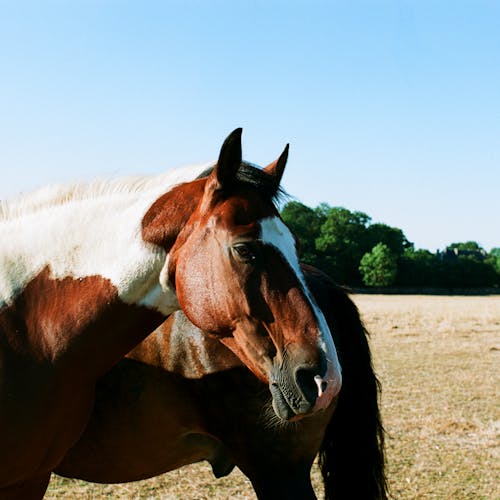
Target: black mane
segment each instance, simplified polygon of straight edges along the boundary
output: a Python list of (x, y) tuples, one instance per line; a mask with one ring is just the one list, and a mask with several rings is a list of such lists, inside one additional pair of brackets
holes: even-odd
[[(286, 193), (281, 187), (276, 185), (275, 178), (259, 167), (249, 162), (242, 162), (236, 174), (236, 181), (239, 186), (245, 187), (249, 187), (258, 191), (263, 196), (267, 198), (276, 205), (284, 198), (288, 196)], [(215, 167), (212, 166), (201, 173), (198, 177), (198, 179), (208, 177)]]

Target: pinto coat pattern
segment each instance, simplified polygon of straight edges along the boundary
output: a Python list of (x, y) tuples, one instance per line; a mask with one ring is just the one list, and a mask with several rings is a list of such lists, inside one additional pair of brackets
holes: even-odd
[[(1, 206), (0, 215), (0, 498), (40, 498), (44, 494), (51, 472), (83, 432), (92, 410), (96, 380), (175, 311), (181, 308), (193, 323), (219, 337), (248, 367), (272, 388), (274, 409), (281, 419), (297, 419), (321, 410), (337, 395), (342, 380), (335, 346), (324, 341), (330, 334), (310, 298), (303, 279), (289, 260), (297, 257), (289, 231), (280, 221), (275, 202), (289, 149), (262, 171), (241, 160), (241, 129), (237, 129), (224, 141), (217, 163), (209, 171), (203, 166), (145, 180), (116, 181), (49, 190)], [(272, 220), (279, 229), (267, 240), (262, 238), (262, 222)], [(311, 390), (319, 379), (318, 390)]]

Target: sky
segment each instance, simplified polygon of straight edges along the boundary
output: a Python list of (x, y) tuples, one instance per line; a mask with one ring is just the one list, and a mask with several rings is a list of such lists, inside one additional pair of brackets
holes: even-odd
[(277, 158), (287, 142), (291, 152), (282, 184), (293, 198), (313, 208), (322, 202), (368, 213), (374, 221), (401, 228), (415, 247), (434, 251), (454, 242), (475, 240), (487, 250), (500, 245), (500, 2), (479, 0), (459, 1), (179, 0), (149, 1), (101, 0), (0, 1), (0, 200), (47, 184), (131, 174), (151, 174), (184, 165), (215, 160), (225, 137), (236, 127), (243, 127), (243, 158), (263, 166)]

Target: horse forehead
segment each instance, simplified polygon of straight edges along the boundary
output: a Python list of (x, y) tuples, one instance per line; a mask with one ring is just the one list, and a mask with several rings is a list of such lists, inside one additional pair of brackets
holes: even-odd
[(299, 262), (296, 249), (296, 242), (294, 236), (290, 230), (278, 216), (272, 216), (261, 219), (260, 222), (260, 236), (263, 243), (273, 246), (280, 252), (295, 271), (299, 273)]
[(274, 204), (263, 198), (251, 190), (247, 190), (228, 198), (218, 205), (217, 209), (213, 212), (227, 224), (231, 226), (240, 226), (250, 224), (275, 215), (276, 211)]

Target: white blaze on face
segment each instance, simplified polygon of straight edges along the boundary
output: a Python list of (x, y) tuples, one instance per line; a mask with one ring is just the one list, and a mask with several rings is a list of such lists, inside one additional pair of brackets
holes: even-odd
[(295, 240), (290, 230), (279, 217), (270, 217), (264, 219), (260, 222), (261, 230), (261, 238), (264, 243), (272, 246), (280, 252), (291, 268), (295, 273), (312, 308), (318, 321), (319, 333), (319, 347), (325, 354), (327, 362), (327, 371), (322, 381), (327, 382), (326, 390), (322, 393), (320, 385), (318, 385), (318, 399), (316, 409), (320, 408), (324, 400), (324, 406), (328, 406), (330, 399), (339, 393), (342, 379), (341, 373), (341, 369), (333, 339), (325, 318), (322, 312), (316, 304), (309, 290), (300, 266), (295, 244)]

